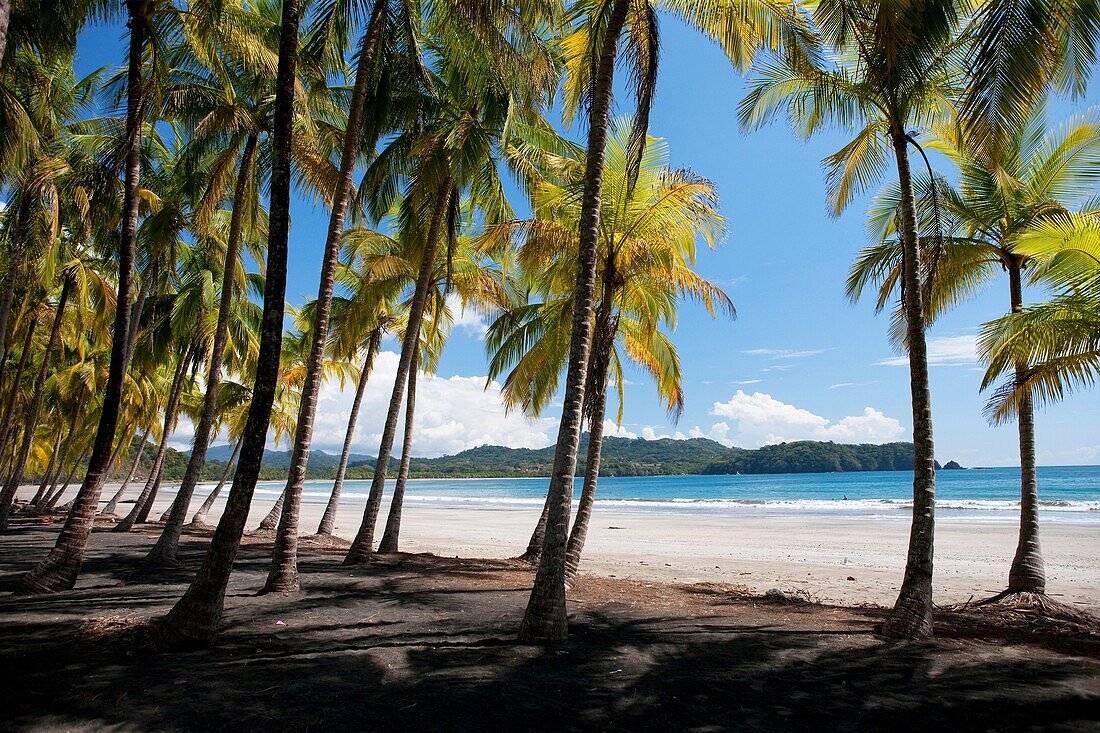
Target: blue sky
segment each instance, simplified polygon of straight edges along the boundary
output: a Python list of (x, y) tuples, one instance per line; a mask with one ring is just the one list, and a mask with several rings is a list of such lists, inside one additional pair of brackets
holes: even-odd
[[(735, 113), (745, 88), (717, 47), (671, 18), (663, 16), (661, 68), (650, 133), (668, 139), (673, 166), (690, 168), (716, 183), (731, 233), (716, 251), (701, 251), (697, 270), (727, 290), (738, 308), (738, 321), (712, 320), (701, 307), (685, 304), (674, 339), (683, 362), (686, 408), (678, 424), (670, 424), (644, 375), (630, 373), (622, 435), (704, 435), (746, 447), (792, 439), (834, 439), (841, 442), (908, 440), (911, 428), (907, 371), (887, 340), (888, 317), (874, 315), (871, 301), (849, 305), (843, 295), (844, 279), (857, 250), (866, 243), (863, 228), (866, 199), (857, 200), (839, 220), (828, 215), (820, 160), (846, 142), (840, 133), (800, 142), (782, 123), (753, 134), (739, 132)], [(990, 427), (982, 416), (981, 369), (973, 360), (971, 341), (982, 323), (1007, 310), (1007, 280), (1003, 279), (935, 325), (929, 334), (937, 458), (972, 465), (1017, 465), (1015, 425)], [(504, 415), (495, 390), (483, 391), (486, 359), (477, 319), (464, 317), (449, 342), (437, 378), (422, 382), (414, 454), (439, 454), (487, 442), (531, 446), (547, 444), (556, 433), (556, 414), (532, 423), (517, 415)], [(1040, 464), (1100, 463), (1100, 394), (1093, 390), (1041, 411), (1036, 420)], [(299, 199), (292, 208), (288, 300), (295, 305), (313, 297), (328, 213)], [(385, 354), (372, 377), (355, 449), (374, 453), (396, 355)], [(78, 44), (78, 72), (121, 63), (125, 46), (121, 26), (87, 28)], [(315, 447), (338, 452), (351, 395), (330, 384), (322, 400)], [(1054, 101), (1050, 116), (1055, 123), (1100, 101), (1096, 83), (1084, 99)], [(621, 93), (618, 113), (630, 113), (632, 101)], [(181, 424), (176, 443), (187, 444), (190, 426)]]

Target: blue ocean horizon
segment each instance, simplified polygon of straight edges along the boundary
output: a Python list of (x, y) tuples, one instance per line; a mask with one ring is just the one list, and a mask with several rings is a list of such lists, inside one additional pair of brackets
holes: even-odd
[[(601, 477), (598, 490), (596, 511), (753, 515), (826, 516), (857, 518), (906, 518), (911, 514), (912, 473), (908, 471), (700, 476)], [(937, 516), (942, 519), (1006, 522), (1017, 521), (1019, 506), (1019, 467), (942, 470), (937, 473)], [(406, 506), (465, 507), (475, 506), (488, 509), (540, 509), (548, 486), (548, 478), (502, 478), (494, 479), (410, 479), (406, 491)], [(1043, 466), (1038, 469), (1041, 520), (1100, 524), (1100, 466)], [(349, 505), (365, 503), (370, 481), (345, 481), (341, 500)], [(307, 481), (302, 501), (321, 504), (327, 500), (333, 481)], [(257, 486), (257, 501), (270, 501), (283, 489), (283, 482), (263, 482)], [(576, 480), (574, 498), (580, 495), (580, 479)]]

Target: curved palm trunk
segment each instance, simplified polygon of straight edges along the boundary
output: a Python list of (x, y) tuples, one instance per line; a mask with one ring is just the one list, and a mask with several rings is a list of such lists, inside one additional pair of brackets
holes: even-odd
[(57, 305), (49, 339), (35, 383), (33, 393), (27, 409), (22, 441), (11, 471), (0, 495), (0, 532), (6, 531), (14, 497), (22, 480), (31, 449), (44, 393), (45, 384), (48, 377), (53, 354), (59, 346), (61, 323), (72, 285), (72, 279), (66, 276)]
[(141, 127), (144, 103), (144, 82), (142, 78), (142, 57), (147, 21), (142, 12), (147, 6), (140, 0), (127, 0), (130, 34), (128, 62), (127, 147), (123, 209), (123, 224), (120, 239), (117, 293), (110, 362), (99, 422), (84, 482), (54, 547), (47, 557), (21, 580), (19, 591), (25, 593), (44, 593), (73, 587), (83, 562), (84, 553), (107, 472), (121, 407), (130, 313), (129, 303), (131, 295), (138, 221)]
[(330, 314), (341, 240), (351, 195), (356, 156), (359, 147), (362, 116), (387, 0), (375, 0), (370, 20), (362, 41), (349, 110), (347, 128), (343, 144), (339, 181), (334, 197), (322, 263), (310, 354), (300, 402), (290, 469), (269, 574), (262, 592), (296, 592), (299, 588), (297, 558), (300, 500), (305, 478), (317, 405), (322, 379), (324, 352), (328, 340)]
[(218, 483), (205, 500), (193, 517), (191, 523), (197, 526), (206, 526), (206, 520), (209, 512), (226, 483), (241, 450), (242, 440), (239, 439), (236, 443), (232, 454)]
[(223, 270), (217, 323), (206, 378), (206, 389), (201, 416), (195, 430), (192, 450), (182, 482), (172, 503), (164, 518), (165, 526), (159, 539), (144, 560), (151, 564), (175, 565), (179, 541), (194, 490), (202, 474), (217, 412), (217, 397), (219, 391), (224, 354), (228, 341), (228, 329), (234, 295), (236, 265), (241, 247), (241, 233), (248, 182), (251, 178), (257, 143), (256, 134), (247, 136), (239, 167), (239, 175), (235, 190)]
[(51, 455), (38, 488), (33, 498), (29, 501), (28, 506), (34, 506), (41, 502), (49, 485), (51, 476), (54, 472), (58, 458), (60, 454), (64, 434), (59, 431), (56, 436)]
[(552, 501), (552, 495), (548, 490), (545, 501), (538, 520), (530, 538), (526, 550), (517, 559), (527, 562), (533, 565), (537, 565), (540, 561), (542, 546), (545, 535), (546, 524), (549, 516), (550, 508)]
[(119, 489), (100, 512), (100, 516), (109, 516), (115, 514), (118, 505), (125, 493), (137, 469), (152, 428), (146, 428), (139, 444), (139, 449), (133, 461), (126, 477)]
[(892, 638), (920, 638), (932, 635), (932, 585), (934, 538), (935, 474), (930, 389), (929, 385), (925, 328), (920, 277), (920, 246), (917, 236), (912, 179), (909, 164), (906, 136), (900, 125), (895, 125), (892, 134), (901, 190), (900, 232), (903, 248), (903, 305), (906, 317), (912, 403), (914, 459), (913, 514), (905, 574), (895, 606), (884, 623), (881, 633)]
[(164, 618), (157, 637), (159, 645), (184, 646), (210, 643), (216, 636), (224, 604), (225, 592), (243, 533), (262, 460), (279, 373), (286, 285), (291, 175), (290, 159), (293, 133), (293, 112), (300, 13), (299, 0), (283, 0), (272, 136), (273, 158), (270, 189), (268, 256), (260, 344), (255, 381), (237, 471), (226, 506), (199, 571), (184, 595)]
[(333, 488), (317, 530), (318, 535), (332, 536), (336, 515), (348, 463), (357, 420), (369, 375), (373, 368), (373, 364), (380, 347), (382, 332), (381, 327), (377, 327), (371, 333), (366, 357), (359, 378), (350, 414), (341, 456)]
[[(1045, 593), (1045, 568), (1039, 540), (1038, 489), (1037, 484), (1033, 405), (1030, 393), (1024, 393), (1019, 408), (1018, 427), (1021, 469), (1021, 486), (1020, 523), (1017, 548), (1009, 573), (1008, 592)], [(1021, 263), (1015, 260), (1009, 268), (1012, 313), (1022, 311)], [(1022, 361), (1015, 366), (1017, 384), (1022, 384), (1027, 380), (1028, 365)]]
[(127, 341), (127, 347), (124, 360), (124, 373), (128, 371), (136, 344), (138, 330), (140, 326), (145, 304), (155, 279), (155, 270), (160, 251), (155, 251), (152, 260), (148, 263), (139, 288), (137, 297), (130, 309), (130, 318)]
[(10, 384), (10, 389), (6, 397), (2, 422), (0, 422), (0, 453), (5, 452), (14, 422), (14, 414), (16, 401), (19, 391), (19, 386), (29, 360), (33, 335), (37, 325), (37, 318), (33, 318), (28, 325), (27, 331), (24, 338), (23, 349), (15, 374)]
[(615, 335), (611, 316), (613, 289), (611, 274), (611, 258), (605, 276), (603, 297), (596, 321), (597, 342), (595, 346), (586, 394), (586, 411), (588, 415), (589, 437), (583, 485), (577, 513), (566, 547), (565, 572), (565, 587), (571, 588), (575, 580), (587, 534), (597, 488), (601, 459), (610, 357)]
[(163, 472), (163, 464), (167, 449), (167, 445), (175, 426), (182, 387), (193, 352), (193, 348), (187, 348), (178, 361), (165, 410), (161, 438), (155, 458), (144, 488), (127, 516), (116, 525), (112, 531), (119, 532), (130, 532), (135, 525), (146, 521), (159, 488)]
[(57, 466), (48, 489), (35, 507), (37, 511), (45, 511), (48, 506), (52, 506), (50, 501), (54, 496), (66, 467), (75, 464), (69, 464), (77, 442), (74, 430), (77, 419), (75, 415), (70, 425), (70, 429), (63, 442)]
[(396, 553), (399, 549), (399, 537), (404, 494), (410, 467), (412, 452), (416, 385), (418, 365), (418, 348), (414, 353), (408, 381), (404, 430), (401, 462), (383, 535), (378, 548), (378, 553)]
[(414, 293), (410, 306), (400, 359), (377, 457), (376, 464), (361, 526), (343, 562), (347, 565), (368, 562), (373, 551), (374, 532), (385, 484), (397, 424), (415, 351), (419, 348), (419, 329), (422, 321), (434, 266), (437, 247), (446, 212), (450, 209), (453, 193), (451, 180), (447, 178), (440, 187), (437, 206), (432, 218)]
[(62, 485), (50, 497), (46, 503), (45, 507), (45, 511), (49, 511), (53, 510), (55, 506), (67, 490), (73, 479), (78, 468), (85, 461), (85, 456), (81, 456), (73, 463)]
[(531, 595), (519, 631), (519, 639), (524, 642), (552, 644), (564, 643), (568, 635), (564, 579), (566, 546), (574, 476), (582, 425), (582, 414), (591, 342), (592, 309), (595, 296), (596, 260), (606, 140), (613, 92), (614, 67), (619, 39), (629, 6), (629, 0), (615, 0), (604, 35), (598, 66), (592, 83), (585, 173), (579, 233), (578, 277), (574, 296), (572, 328), (564, 401), (548, 498), (549, 507), (542, 550)]
[(285, 486), (275, 503), (256, 528), (255, 532), (269, 532), (276, 529), (278, 520), (281, 516), (286, 497), (286, 489)]

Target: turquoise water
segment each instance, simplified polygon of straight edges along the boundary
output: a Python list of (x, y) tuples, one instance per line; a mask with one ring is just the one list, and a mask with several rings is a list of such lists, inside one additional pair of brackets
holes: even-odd
[[(610, 477), (600, 479), (597, 505), (610, 511), (736, 514), (745, 515), (814, 515), (864, 517), (907, 517), (911, 509), (912, 473), (894, 472), (712, 476)], [(937, 473), (937, 515), (942, 519), (957, 518), (986, 521), (1015, 521), (1018, 513), (1019, 471), (1015, 468), (980, 468)], [(531, 479), (431, 479), (409, 481), (406, 496), (407, 506), (478, 507), (497, 509), (540, 509), (549, 481), (544, 478)], [(1100, 524), (1100, 466), (1071, 466), (1067, 467), (1041, 467), (1038, 471), (1042, 520)], [(332, 481), (310, 481), (305, 486), (303, 500), (312, 503), (326, 502)], [(342, 494), (348, 505), (364, 502), (369, 489), (368, 481), (347, 481)], [(282, 490), (282, 483), (267, 482), (257, 486), (257, 501), (268, 500)]]

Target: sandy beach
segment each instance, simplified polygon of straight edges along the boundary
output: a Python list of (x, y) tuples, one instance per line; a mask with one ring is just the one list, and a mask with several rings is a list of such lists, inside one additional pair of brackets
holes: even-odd
[[(849, 519), (828, 517), (718, 516), (666, 513), (636, 513), (603, 511), (597, 503), (581, 570), (598, 576), (686, 583), (707, 582), (744, 584), (762, 593), (771, 588), (802, 589), (821, 602), (849, 605), (865, 603), (892, 605), (903, 574), (909, 526), (903, 519)], [(406, 506), (403, 514), (402, 551), (427, 552), (446, 557), (505, 558), (522, 553), (537, 517), (537, 510)], [(985, 598), (1003, 590), (1016, 543), (1016, 527), (1010, 523), (973, 521), (951, 518), (938, 521), (934, 588), (936, 604), (945, 605)], [(1100, 525), (1050, 522), (1041, 527), (1049, 594), (1056, 599), (1100, 612)], [(364, 507), (361, 503), (343, 503), (337, 516), (336, 535), (351, 540), (358, 528)], [(314, 532), (324, 505), (309, 502), (302, 504), (302, 534)], [(270, 509), (270, 498), (256, 495), (248, 525), (253, 528)], [(162, 489), (151, 516), (159, 517), (174, 497), (174, 486)], [(225, 502), (219, 498), (209, 519), (215, 523)], [(197, 493), (192, 512), (209, 489), (205, 484)], [(379, 532), (384, 521), (387, 504), (383, 504)], [(123, 514), (132, 504), (120, 505)]]

